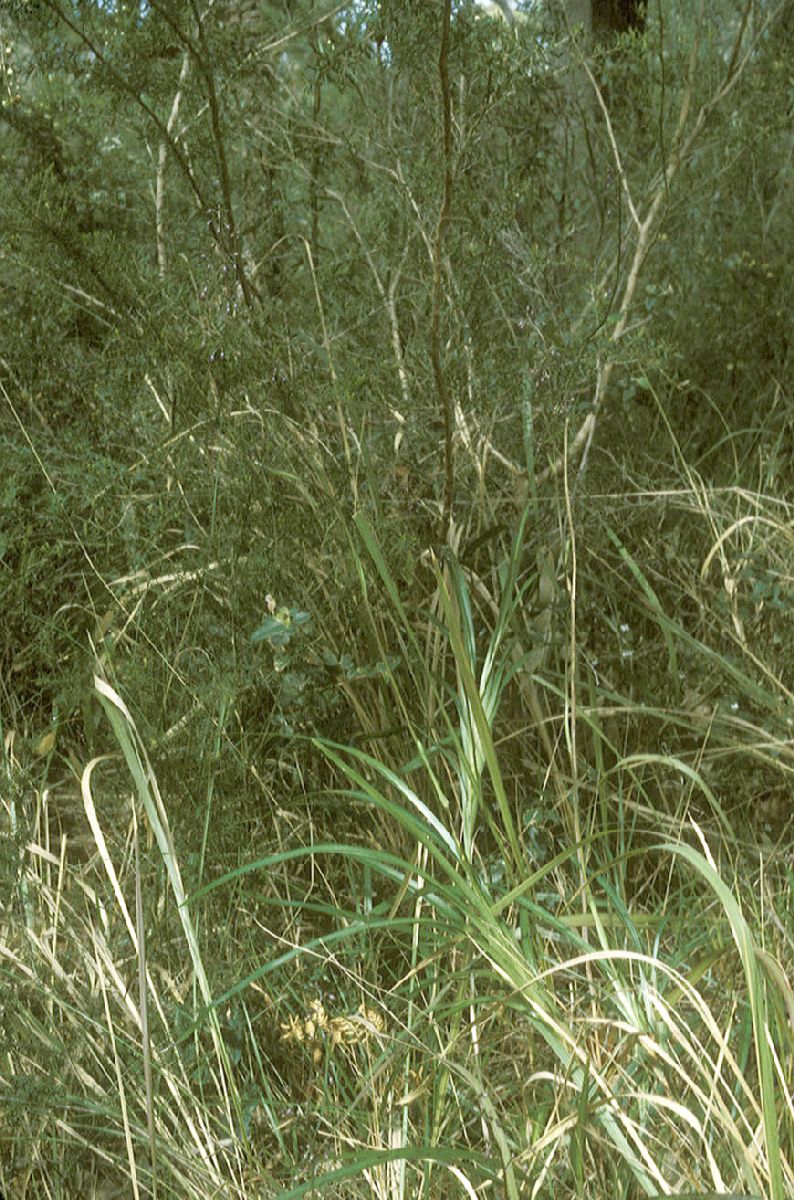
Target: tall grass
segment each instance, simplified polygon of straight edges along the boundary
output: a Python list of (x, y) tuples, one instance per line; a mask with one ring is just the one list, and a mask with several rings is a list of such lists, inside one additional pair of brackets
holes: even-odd
[[(81, 801), (95, 854), (90, 870), (69, 861), (66, 841), (48, 843), (43, 796), (26, 845), (18, 839), (20, 892), (5, 906), (0, 933), (4, 1015), (0, 1086), (0, 1185), (12, 1196), (178, 1196), (473, 1197), (753, 1196), (781, 1200), (794, 1193), (794, 1000), (784, 956), (791, 960), (794, 871), (754, 856), (714, 787), (709, 758), (740, 749), (767, 763), (789, 754), (774, 670), (754, 670), (755, 651), (730, 658), (667, 613), (663, 597), (623, 538), (611, 537), (625, 594), (661, 635), (660, 678), (700, 664), (742, 697), (742, 711), (713, 710), (699, 754), (631, 745), (632, 722), (664, 720), (691, 736), (705, 727), (699, 697), (653, 708), (583, 669), (569, 587), (552, 615), (565, 631), (559, 669), (552, 670), (537, 556), (528, 555), (526, 517), (491, 580), (479, 579), (450, 552), (432, 563), (432, 596), (418, 615), (405, 603), (374, 527), (360, 515), (350, 542), (362, 588), (385, 599), (370, 608), (369, 636), (382, 663), (400, 663), (354, 693), (363, 739), (353, 746), (315, 737), (299, 750), (321, 754), (331, 775), (317, 803), (333, 806), (342, 838), (302, 833), (214, 878), (207, 834), (192, 890), (143, 739), (119, 691), (98, 671), (94, 686), (124, 763), (96, 758), (82, 770)], [(25, 779), (7, 741), (8, 814), (18, 826)], [(716, 533), (703, 575), (727, 546), (728, 531)], [(397, 718), (390, 738), (375, 737), (385, 713)], [(672, 806), (658, 781), (677, 781)]]

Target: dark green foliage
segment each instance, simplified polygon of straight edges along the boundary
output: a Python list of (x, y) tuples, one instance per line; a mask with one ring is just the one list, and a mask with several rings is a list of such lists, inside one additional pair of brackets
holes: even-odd
[[(320, 667), (262, 684), (249, 640), (268, 594), (318, 615), (317, 662), (376, 662), (341, 613), (355, 608), (345, 522), (355, 502), (373, 513), (413, 581), (415, 558), (432, 535), (441, 447), (429, 359), (431, 276), (427, 253), (442, 194), (438, 76), (430, 46), (438, 34), (436, 9), (392, 1), (324, 22), (278, 50), (282, 11), (229, 4), (198, 22), (190, 6), (158, 2), (143, 16), (130, 7), (45, 5), (7, 17), (8, 67), (0, 115), (0, 136), (11, 168), (2, 184), (2, 340), (4, 512), (2, 534), (6, 677), (22, 728), (33, 736), (55, 718), (80, 738), (80, 697), (91, 678), (91, 636), (117, 601), (101, 637), (115, 641), (114, 665), (157, 740), (195, 705), (206, 714), (228, 695), (255, 720), (284, 719), (285, 685), (299, 690), (309, 729), (327, 712)], [(554, 23), (538, 12), (510, 27), (467, 2), (456, 9), (449, 65), (456, 82), (453, 210), (445, 236), (444, 375), (454, 400), (507, 460), (523, 465), (521, 405), (530, 390), (537, 467), (559, 454), (563, 420), (579, 425), (588, 414), (598, 362), (617, 358), (601, 428), (608, 456), (654, 475), (660, 427), (657, 403), (638, 379), (651, 380), (683, 453), (715, 477), (753, 454), (776, 457), (789, 428), (787, 302), (790, 288), (785, 66), (791, 31), (781, 19), (764, 31), (729, 104), (721, 105), (672, 189), (618, 356), (609, 343), (632, 251), (631, 219), (600, 110), (570, 78)], [(668, 160), (689, 65), (687, 16), (661, 8), (637, 38), (597, 47), (595, 64), (635, 197)], [(509, 522), (510, 477), (491, 467), (489, 516), (472, 505), (475, 455), (458, 451), (457, 511), (476, 539), (490, 521)], [(689, 107), (706, 102), (726, 69), (719, 57), (734, 30), (703, 38)], [(645, 9), (599, 6), (593, 27), (641, 32)], [(609, 467), (592, 467), (608, 489)]]
[[(8, 65), (0, 121), (7, 171), (2, 186), (2, 356), (5, 504), (2, 535), (7, 648), (25, 728), (41, 729), (90, 675), (89, 631), (136, 571), (154, 578), (175, 567), (166, 603), (133, 605), (135, 635), (125, 632), (124, 673), (153, 728), (169, 721), (163, 699), (135, 685), (138, 653), (171, 665), (193, 645), (193, 691), (203, 705), (249, 676), (243, 647), (267, 592), (311, 609), (345, 607), (346, 518), (353, 498), (384, 520), (388, 542), (416, 554), (432, 532), (440, 448), (429, 361), (430, 279), (428, 248), (441, 197), (438, 78), (431, 46), (438, 31), (435, 7), (390, 1), (318, 25), (280, 51), (281, 9), (227, 5), (198, 22), (190, 6), (158, 2), (144, 16), (128, 6), (34, 6), (5, 16)], [(730, 101), (718, 107), (671, 190), (618, 356), (609, 343), (632, 250), (631, 220), (602, 113), (571, 82), (552, 22), (535, 12), (510, 27), (468, 2), (457, 7), (449, 62), (456, 83), (453, 211), (445, 237), (444, 372), (451, 395), (501, 454), (521, 466), (521, 403), (530, 386), (538, 466), (559, 453), (563, 419), (580, 424), (589, 410), (597, 362), (617, 357), (602, 428), (608, 453), (641, 471), (649, 431), (660, 434), (656, 404), (635, 379), (651, 379), (682, 449), (715, 477), (752, 454), (777, 456), (789, 426), (787, 402), (790, 215), (786, 125), (789, 26), (780, 18), (763, 31)], [(598, 50), (598, 73), (635, 197), (667, 163), (687, 77), (690, 33), (686, 14), (634, 5), (594, 11), (593, 26), (645, 34)], [(693, 113), (719, 86), (733, 25), (702, 38), (689, 106)], [(473, 457), (458, 453), (458, 514), (475, 526)], [(506, 520), (510, 479), (491, 471), (496, 520)], [(321, 653), (369, 661), (334, 637)]]

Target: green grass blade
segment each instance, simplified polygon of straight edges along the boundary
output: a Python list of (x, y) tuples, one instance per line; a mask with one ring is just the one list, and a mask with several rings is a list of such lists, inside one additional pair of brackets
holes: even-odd
[(767, 1005), (764, 981), (760, 973), (758, 963), (758, 949), (738, 901), (719, 874), (711, 860), (691, 846), (666, 842), (659, 845), (658, 849), (677, 855), (694, 867), (710, 886), (720, 901), (728, 919), (744, 971), (752, 1020), (754, 1049), (761, 1093), (761, 1108), (763, 1116), (763, 1137), (766, 1150), (770, 1200), (785, 1200), (785, 1189), (781, 1162), (774, 1068), (768, 1041)]

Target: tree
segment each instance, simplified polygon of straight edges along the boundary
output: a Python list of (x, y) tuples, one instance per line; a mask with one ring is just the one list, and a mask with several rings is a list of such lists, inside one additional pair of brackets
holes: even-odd
[(591, 24), (595, 37), (602, 39), (626, 33), (641, 33), (645, 30), (646, 8), (645, 0), (592, 0)]

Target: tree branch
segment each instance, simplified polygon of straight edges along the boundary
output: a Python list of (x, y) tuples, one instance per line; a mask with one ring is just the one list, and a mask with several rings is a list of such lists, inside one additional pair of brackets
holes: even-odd
[[(616, 322), (610, 338), (615, 344), (625, 332), (641, 271), (653, 240), (661, 207), (676, 174), (691, 152), (711, 113), (726, 97), (741, 77), (755, 47), (770, 23), (784, 6), (784, 0), (770, 13), (752, 44), (742, 55), (741, 50), (752, 0), (747, 1), (732, 48), (729, 64), (722, 81), (710, 98), (702, 104), (688, 133), (685, 132), (690, 113), (697, 65), (697, 50), (704, 10), (704, 0), (700, 0), (698, 19), (685, 87), (680, 106), (675, 134), (667, 163), (654, 183), (644, 218), (635, 213), (637, 224), (637, 240), (625, 284)], [(606, 395), (615, 362), (608, 360), (598, 365), (592, 409), (585, 418), (567, 452), (567, 459), (584, 451), (591, 443), (598, 414)], [(560, 473), (566, 463), (566, 455), (562, 454), (536, 478), (536, 484), (544, 482)]]
[(440, 338), (440, 324), (442, 293), (442, 261), (444, 237), (450, 213), (453, 186), (452, 167), (451, 103), (448, 64), (451, 20), (451, 0), (444, 0), (438, 64), (440, 78), (444, 169), (443, 194), (433, 245), (433, 284), (431, 326), (431, 360), (437, 395), (444, 422), (445, 479), (441, 523), (441, 541), (447, 537), (454, 499), (453, 413), (441, 359)]

